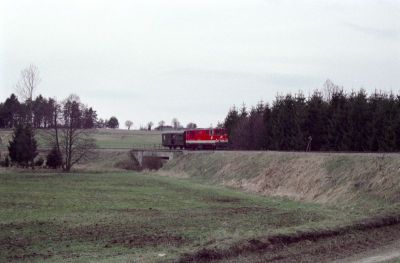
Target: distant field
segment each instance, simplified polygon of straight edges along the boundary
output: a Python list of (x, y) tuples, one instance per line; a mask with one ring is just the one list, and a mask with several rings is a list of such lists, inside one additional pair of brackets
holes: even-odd
[(176, 258), (186, 252), (193, 252), (205, 246), (215, 245), (223, 247), (242, 239), (277, 233), (287, 233), (302, 229), (316, 228), (337, 222), (350, 220), (351, 216), (347, 212), (314, 204), (301, 203), (283, 199), (269, 198), (202, 184), (189, 180), (155, 176), (151, 174), (125, 173), (78, 174), (38, 173), (13, 173), (3, 170), (0, 174), (0, 262), (6, 262), (14, 260), (60, 262), (89, 262), (155, 262)]
[(134, 146), (139, 146), (145, 145), (143, 146), (160, 145), (161, 143), (161, 132), (157, 131), (135, 131), (121, 130), (99, 129), (94, 135), (98, 145), (101, 148), (131, 148)]
[[(127, 130), (123, 130), (115, 129), (117, 130), (107, 129), (97, 129), (93, 134), (99, 148), (113, 149), (116, 148), (125, 149), (129, 149), (133, 147), (161, 145), (161, 132), (157, 131), (149, 131)], [(0, 129), (0, 136), (1, 140), (0, 149), (3, 148), (3, 150), (7, 146), (12, 134), (12, 130), (8, 130)], [(47, 147), (46, 142), (43, 136), (43, 131), (38, 130), (36, 137), (38, 141), (40, 147)]]

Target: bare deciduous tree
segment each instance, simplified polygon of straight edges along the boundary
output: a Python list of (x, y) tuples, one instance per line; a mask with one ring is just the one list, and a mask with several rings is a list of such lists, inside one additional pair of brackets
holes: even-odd
[(337, 93), (341, 90), (343, 90), (343, 87), (341, 87), (332, 82), (330, 79), (327, 79), (324, 84), (322, 93), (325, 100), (329, 102), (331, 99), (333, 94)]
[(94, 129), (82, 129), (79, 122), (80, 122), (81, 116), (84, 111), (84, 106), (76, 95), (71, 95), (65, 100), (63, 102), (61, 106), (55, 107), (54, 112), (54, 121), (53, 126), (55, 131), (51, 133), (49, 140), (50, 145), (57, 148), (63, 157), (63, 162), (62, 166), (63, 170), (68, 171), (76, 164), (93, 158), (96, 154), (96, 150), (97, 146), (93, 137)]
[(66, 171), (70, 171), (72, 167), (76, 164), (93, 158), (96, 154), (95, 148), (96, 148), (95, 140), (92, 137), (93, 130), (81, 129), (75, 129), (70, 126), (65, 128), (60, 129), (60, 146), (63, 153), (64, 160), (63, 165), (63, 169)]
[(16, 85), (17, 92), (20, 96), (26, 103), (28, 107), (29, 115), (29, 120), (31, 124), (33, 121), (32, 105), (33, 99), (33, 95), (39, 84), (41, 80), (39, 75), (39, 71), (37, 66), (32, 64), (26, 68), (21, 71), (21, 77), (17, 84)]
[(39, 75), (39, 71), (37, 66), (32, 64), (26, 68), (21, 71), (21, 77), (19, 81), (16, 85), (17, 91), (21, 98), (26, 101), (28, 100), (32, 101), (34, 92), (37, 88), (41, 80)]
[(133, 124), (134, 123), (130, 120), (126, 120), (125, 123), (125, 125), (128, 129), (129, 131), (130, 129)]

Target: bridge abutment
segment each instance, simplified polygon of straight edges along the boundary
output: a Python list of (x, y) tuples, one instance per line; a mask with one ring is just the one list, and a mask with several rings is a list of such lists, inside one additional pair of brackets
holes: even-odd
[(174, 150), (154, 149), (133, 149), (132, 152), (134, 156), (138, 162), (141, 168), (142, 166), (143, 168), (143, 162), (144, 158), (149, 157), (153, 157), (162, 159), (167, 160), (171, 160), (183, 154), (183, 151), (179, 150)]

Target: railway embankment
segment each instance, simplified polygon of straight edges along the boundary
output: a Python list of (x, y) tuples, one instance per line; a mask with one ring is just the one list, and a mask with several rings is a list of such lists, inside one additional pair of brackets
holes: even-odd
[(160, 173), (172, 176), (196, 178), (214, 183), (271, 196), (282, 196), (301, 201), (324, 203), (346, 203), (363, 202), (371, 205), (392, 204), (400, 201), (400, 154), (329, 153), (309, 153), (275, 152), (218, 151), (215, 152), (192, 152), (170, 161), (163, 167)]
[(398, 230), (400, 226), (400, 154), (330, 153), (217, 151), (215, 152), (190, 152), (168, 162), (159, 172), (163, 175), (189, 178), (212, 184), (219, 184), (268, 196), (284, 197), (300, 201), (324, 204), (320, 207), (334, 206), (351, 215), (348, 219), (327, 223), (308, 229), (290, 231), (283, 235), (269, 235), (256, 237), (250, 240), (242, 240), (226, 248), (208, 247), (180, 258), (179, 262), (231, 262), (238, 257), (244, 262), (298, 262), (299, 257), (304, 262), (327, 262), (348, 257), (362, 258), (363, 253), (374, 250), (380, 253), (383, 247), (399, 240)]

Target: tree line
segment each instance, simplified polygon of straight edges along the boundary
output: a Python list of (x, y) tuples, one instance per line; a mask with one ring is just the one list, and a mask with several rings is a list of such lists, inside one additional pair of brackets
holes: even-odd
[[(31, 123), (33, 129), (37, 129), (44, 128), (42, 129), (54, 128), (54, 116), (56, 108), (60, 106), (58, 102), (52, 98), (46, 98), (41, 95), (37, 96), (34, 100), (28, 99), (22, 102), (21, 103), (15, 94), (11, 94), (3, 103), (0, 103), (0, 128), (7, 128), (12, 129), (23, 123)], [(117, 117), (112, 117), (109, 119), (98, 119), (96, 111), (92, 107), (82, 106), (78, 114), (79, 116), (78, 120), (74, 125), (82, 129), (105, 128), (119, 128), (119, 123)]]
[[(92, 158), (95, 154), (96, 145), (93, 136), (93, 129), (96, 125), (96, 112), (90, 107), (85, 106), (76, 95), (71, 95), (60, 103), (53, 100), (46, 117), (49, 119), (45, 122), (39, 122), (35, 125), (36, 116), (34, 111), (25, 115), (18, 114), (13, 121), (13, 126), (14, 130), (12, 138), (8, 145), (8, 154), (4, 160), (4, 166), (13, 165), (28, 167), (40, 166), (44, 164), (44, 158), (35, 159), (38, 156), (37, 143), (35, 136), (35, 128), (47, 128), (42, 131), (42, 136), (46, 143), (51, 149), (46, 158), (46, 165), (51, 168), (57, 168), (61, 167), (66, 171), (70, 171), (73, 165), (77, 163)], [(19, 103), (20, 106), (30, 103), (26, 101), (25, 103)], [(11, 94), (11, 98), (15, 97)]]
[(116, 117), (112, 117), (108, 120), (98, 119), (96, 111), (91, 107), (87, 106), (80, 101), (79, 97), (75, 95), (71, 95), (64, 100), (59, 102), (51, 98), (46, 98), (41, 95), (34, 98), (34, 94), (41, 80), (39, 74), (38, 68), (33, 64), (21, 71), (21, 76), (16, 86), (17, 91), (21, 98), (21, 102), (15, 94), (11, 94), (4, 103), (0, 103), (0, 128), (10, 128), (14, 129), (11, 141), (8, 142), (8, 153), (0, 163), (3, 166), (14, 165), (24, 167), (30, 167), (41, 166), (45, 163), (43, 157), (38, 156), (37, 143), (34, 132), (38, 129), (43, 129), (42, 135), (47, 144), (51, 148), (46, 157), (46, 166), (52, 168), (57, 168), (61, 167), (65, 171), (70, 171), (73, 165), (83, 161), (94, 157), (96, 146), (93, 136), (94, 128), (101, 128), (105, 127), (114, 128), (118, 128), (119, 124)]
[(235, 106), (230, 109), (225, 119), (224, 125), (229, 134), (231, 147), (235, 149), (251, 150), (314, 151), (346, 151), (369, 152), (392, 152), (400, 150), (400, 95), (396, 95), (391, 92), (376, 91), (369, 96), (364, 89), (346, 93), (343, 88), (327, 81), (323, 92), (316, 90), (307, 99), (302, 93), (277, 96), (271, 105), (260, 102), (249, 110), (244, 106), (238, 110)]

